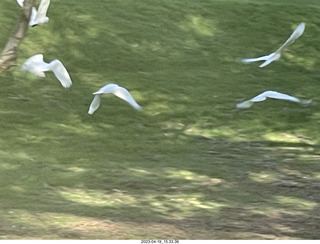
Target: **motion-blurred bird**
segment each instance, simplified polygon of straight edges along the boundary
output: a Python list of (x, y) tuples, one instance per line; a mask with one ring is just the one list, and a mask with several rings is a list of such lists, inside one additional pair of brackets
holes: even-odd
[(244, 63), (249, 63), (259, 61), (265, 61), (258, 67), (264, 67), (268, 65), (272, 62), (280, 59), (281, 55), (281, 52), (290, 45), (303, 34), (305, 28), (305, 24), (306, 23), (302, 22), (297, 27), (286, 42), (277, 50), (273, 53), (261, 57), (244, 59), (240, 59), (238, 60)]
[(297, 98), (283, 93), (281, 93), (274, 91), (266, 91), (262, 93), (251, 99), (238, 104), (237, 103), (237, 108), (248, 108), (252, 106), (254, 104), (252, 103), (264, 101), (268, 98), (270, 98), (284, 100), (295, 102), (303, 104), (309, 104), (313, 101), (311, 100), (306, 100)]
[(138, 104), (137, 103), (128, 91), (124, 88), (116, 84), (108, 84), (101, 88), (96, 92), (93, 93), (94, 97), (90, 106), (88, 113), (91, 114), (92, 114), (99, 108), (101, 100), (101, 95), (107, 93), (112, 93), (116, 96), (124, 100), (130, 104), (131, 106), (137, 110), (142, 110), (141, 106)]
[(22, 8), (23, 6), (24, 0), (17, 0), (17, 2)]
[(38, 54), (31, 57), (24, 62), (21, 69), (26, 70), (36, 75), (41, 77), (45, 77), (45, 73), (44, 72), (48, 71), (52, 71), (60, 82), (63, 87), (68, 88), (72, 85), (72, 82), (67, 70), (64, 66), (60, 61), (56, 59), (52, 61), (49, 63), (44, 62), (43, 60), (43, 56), (42, 54)]
[[(50, 19), (46, 16), (48, 8), (49, 8), (50, 0), (40, 0), (42, 1), (40, 3), (37, 11), (35, 7), (32, 7), (32, 11), (29, 23), (30, 26), (34, 26), (43, 24), (48, 22), (49, 20)], [(23, 7), (24, 0), (17, 0), (18, 4), (22, 7)]]

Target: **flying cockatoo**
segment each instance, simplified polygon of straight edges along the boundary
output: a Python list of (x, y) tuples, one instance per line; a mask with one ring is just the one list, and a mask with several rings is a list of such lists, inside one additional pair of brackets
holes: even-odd
[(43, 60), (43, 56), (42, 54), (38, 54), (31, 57), (24, 62), (21, 69), (26, 70), (36, 75), (41, 77), (45, 77), (45, 73), (44, 72), (48, 71), (52, 71), (60, 82), (63, 87), (68, 88), (72, 85), (72, 82), (67, 70), (64, 66), (60, 61), (56, 59), (52, 61), (49, 63), (44, 62)]
[(22, 8), (23, 6), (24, 0), (17, 0), (17, 2)]
[(131, 106), (137, 110), (142, 110), (141, 106), (138, 104), (137, 103), (128, 91), (124, 88), (116, 84), (108, 84), (99, 89), (98, 91), (93, 93), (94, 97), (90, 106), (88, 113), (91, 114), (92, 114), (99, 108), (101, 100), (101, 95), (107, 93), (112, 93), (116, 96), (124, 100), (130, 104)]
[(297, 27), (286, 42), (277, 50), (273, 53), (261, 57), (244, 59), (240, 59), (238, 60), (244, 63), (249, 63), (259, 61), (265, 61), (258, 67), (264, 67), (270, 64), (271, 62), (279, 60), (281, 56), (281, 52), (285, 49), (290, 45), (303, 34), (305, 28), (305, 24), (306, 23), (302, 22)]
[[(35, 7), (32, 7), (32, 11), (29, 23), (30, 26), (34, 26), (43, 24), (48, 22), (49, 20), (50, 19), (46, 16), (48, 8), (49, 8), (50, 0), (40, 0), (42, 1), (40, 3), (37, 11)], [(18, 4), (22, 7), (23, 7), (24, 0), (17, 0)]]
[(274, 91), (266, 91), (262, 93), (251, 99), (238, 104), (237, 103), (237, 108), (248, 108), (252, 106), (254, 104), (252, 103), (264, 101), (268, 98), (270, 98), (284, 100), (295, 102), (303, 104), (309, 104), (313, 101), (311, 100), (306, 100), (297, 98), (283, 93), (281, 93)]

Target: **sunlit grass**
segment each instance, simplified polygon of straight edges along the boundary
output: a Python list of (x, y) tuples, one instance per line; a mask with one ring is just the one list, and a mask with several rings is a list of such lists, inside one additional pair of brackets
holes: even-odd
[(190, 15), (186, 17), (186, 20), (182, 21), (181, 25), (180, 26), (181, 29), (188, 32), (195, 32), (198, 34), (206, 36), (214, 36), (215, 33), (217, 29), (216, 25), (214, 24), (212, 19), (207, 19), (200, 16), (199, 16)]
[(264, 183), (271, 183), (276, 181), (277, 179), (276, 175), (266, 172), (260, 172), (258, 173), (252, 173), (250, 174), (250, 178), (254, 181)]
[(311, 141), (306, 138), (301, 137), (301, 136), (287, 133), (282, 133), (268, 132), (270, 133), (266, 133), (264, 136), (267, 140), (275, 142), (284, 142), (289, 144), (292, 143), (304, 143), (312, 145), (312, 144), (316, 144), (316, 142)]
[(278, 196), (277, 199), (278, 203), (284, 206), (285, 207), (301, 210), (312, 209), (319, 205), (315, 202), (297, 198), (292, 197)]
[(90, 206), (99, 206), (114, 207), (118, 205), (131, 205), (135, 203), (136, 202), (134, 198), (129, 195), (121, 193), (122, 192), (118, 193), (116, 192), (111, 194), (107, 194), (103, 192), (99, 191), (89, 190), (85, 191), (81, 189), (62, 189), (58, 191), (61, 196), (70, 201)]

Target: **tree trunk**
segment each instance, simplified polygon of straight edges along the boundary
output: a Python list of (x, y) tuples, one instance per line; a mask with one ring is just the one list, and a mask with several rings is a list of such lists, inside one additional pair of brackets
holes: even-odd
[(32, 10), (32, 8), (34, 5), (34, 0), (24, 0), (24, 4), (21, 10), (19, 21), (16, 25), (5, 47), (0, 56), (0, 73), (5, 71), (12, 67), (18, 65), (16, 64), (17, 54), (17, 49), (19, 45), (22, 41), (25, 36), (26, 35)]

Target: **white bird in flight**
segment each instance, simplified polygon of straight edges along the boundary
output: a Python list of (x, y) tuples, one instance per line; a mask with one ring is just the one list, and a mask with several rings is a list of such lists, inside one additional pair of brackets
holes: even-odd
[[(50, 19), (46, 16), (48, 8), (49, 8), (50, 0), (40, 0), (42, 1), (40, 3), (37, 11), (35, 7), (32, 7), (32, 11), (29, 23), (30, 26), (34, 26), (43, 24), (48, 22), (49, 20)], [(18, 4), (22, 7), (23, 7), (24, 0), (17, 0)]]
[(72, 85), (72, 82), (67, 70), (64, 66), (60, 61), (56, 59), (52, 61), (49, 63), (44, 62), (43, 60), (43, 56), (42, 54), (38, 54), (31, 57), (24, 62), (21, 69), (26, 70), (36, 75), (41, 77), (45, 77), (45, 73), (44, 72), (48, 71), (52, 71), (60, 82), (63, 87), (68, 88)]
[(268, 98), (270, 98), (284, 100), (295, 102), (303, 104), (309, 104), (313, 101), (312, 100), (308, 100), (296, 98), (296, 97), (274, 91), (266, 91), (262, 93), (251, 99), (238, 104), (237, 103), (237, 108), (248, 108), (252, 106), (254, 104), (252, 103), (264, 101)]
[(93, 93), (94, 97), (89, 108), (88, 114), (92, 114), (99, 108), (101, 100), (101, 95), (107, 93), (112, 93), (116, 96), (124, 100), (130, 104), (131, 106), (137, 110), (142, 110), (141, 106), (137, 103), (128, 91), (124, 88), (116, 84), (108, 84), (99, 89), (98, 91)]
[(22, 8), (23, 6), (24, 0), (17, 0), (17, 2)]
[(285, 49), (290, 45), (303, 34), (305, 27), (305, 23), (303, 22), (301, 22), (293, 32), (286, 42), (277, 50), (274, 52), (268, 55), (263, 56), (261, 57), (244, 59), (240, 59), (241, 62), (245, 63), (249, 63), (259, 61), (265, 61), (258, 67), (264, 67), (268, 65), (272, 62), (280, 59), (281, 55), (281, 52)]

